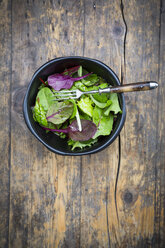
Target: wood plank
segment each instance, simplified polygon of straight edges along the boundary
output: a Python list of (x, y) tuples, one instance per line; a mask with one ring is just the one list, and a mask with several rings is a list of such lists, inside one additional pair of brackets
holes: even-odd
[(80, 232), (80, 179), (81, 157), (63, 157), (50, 152), (33, 137), (27, 129), (22, 118), (21, 105), (22, 97), (34, 71), (42, 64), (48, 60), (58, 56), (78, 54), (82, 55), (83, 49), (83, 18), (81, 2), (65, 1), (32, 1), (13, 1), (13, 62), (13, 73), (12, 90), (13, 94), (12, 105), (12, 114), (11, 167), (11, 210), (10, 217), (11, 221), (10, 226), (10, 247), (78, 247), (80, 240), (79, 234)]
[[(158, 114), (158, 103), (160, 100), (160, 89), (149, 92), (126, 94), (127, 106), (127, 120), (121, 136), (121, 148), (122, 154), (117, 194), (118, 196), (117, 200), (119, 215), (120, 229), (120, 243), (122, 247), (163, 247), (163, 242), (160, 238), (160, 226), (163, 227), (159, 220), (163, 218), (164, 207), (160, 203), (162, 199), (160, 185), (162, 182), (160, 179), (160, 173), (161, 165), (157, 162), (159, 158), (161, 150), (158, 144), (161, 139), (158, 123), (158, 118), (161, 118), (161, 113)], [(125, 48), (125, 60), (124, 83), (130, 83), (139, 81), (152, 80), (159, 81), (158, 75), (159, 55), (159, 39), (160, 17), (160, 2), (155, 0), (151, 1), (129, 1), (125, 0), (123, 3), (123, 15), (127, 28)], [(163, 82), (160, 83), (164, 90)], [(164, 158), (162, 154), (162, 161)], [(162, 104), (163, 98), (160, 104)]]
[(0, 61), (0, 86), (1, 84), (0, 91), (0, 150), (0, 247), (8, 247), (9, 218), (9, 211), (10, 205), (9, 207), (10, 189), (10, 93), (11, 71), (11, 1), (1, 1), (0, 4), (0, 52), (1, 56)]
[(159, 33), (159, 60), (158, 79), (160, 86), (158, 90), (158, 92), (157, 99), (158, 103), (157, 110), (158, 108), (157, 131), (157, 143), (158, 159), (155, 158), (155, 162), (157, 170), (156, 171), (156, 176), (157, 180), (156, 187), (156, 193), (155, 216), (155, 233), (157, 234), (157, 238), (160, 243), (159, 244), (160, 247), (163, 247), (165, 243), (165, 234), (164, 236), (165, 230), (165, 180), (164, 182), (165, 174), (165, 169), (164, 165), (165, 161), (165, 137), (164, 139), (165, 133), (165, 126), (164, 122), (165, 110), (165, 85), (164, 81), (165, 75), (165, 69), (164, 71), (165, 65), (165, 20), (165, 0), (161, 1), (160, 10), (160, 26)]
[[(121, 1), (68, 1), (20, 1), (13, 1), (13, 10), (12, 31), (13, 35), (12, 86), (11, 159), (11, 183), (9, 241), (9, 247), (138, 247), (163, 247), (164, 241), (164, 194), (165, 190), (164, 177), (164, 126), (163, 122), (164, 114), (164, 51), (164, 2), (162, 2), (161, 20), (160, 51), (159, 50), (159, 18), (160, 4), (155, 0), (150, 3), (139, 1), (122, 1), (124, 9), (120, 8)], [(159, 81), (161, 85), (159, 91), (126, 94), (127, 106), (127, 121), (121, 137), (122, 155), (120, 166), (119, 177), (117, 177), (119, 157), (120, 138), (116, 140), (112, 146), (97, 154), (83, 157), (61, 157), (50, 152), (40, 144), (36, 140), (28, 131), (23, 121), (21, 105), (24, 93), (34, 71), (43, 63), (52, 58), (66, 55), (82, 55), (97, 58), (110, 65), (125, 83), (150, 79)], [(3, 181), (6, 200), (8, 199), (8, 180), (4, 176)], [(3, 229), (3, 244), (7, 245), (7, 237), (8, 225)], [(8, 93), (2, 97), (2, 101), (8, 100)], [(115, 193), (117, 180), (117, 204), (115, 200)], [(127, 29), (126, 41), (125, 36), (126, 28), (124, 24), (126, 21)], [(8, 121), (6, 120), (4, 128), (8, 128)], [(8, 166), (6, 170), (8, 176)]]
[[(119, 138), (112, 145), (100, 153), (89, 156), (82, 157), (82, 178), (81, 201), (81, 247), (113, 247), (118, 244), (118, 221), (116, 209), (115, 193), (115, 189), (119, 159)], [(123, 21), (120, 6), (120, 1), (85, 1), (85, 30), (84, 55), (86, 56), (93, 57), (102, 61), (111, 67), (118, 75), (121, 78), (124, 45), (124, 31), (125, 27)]]

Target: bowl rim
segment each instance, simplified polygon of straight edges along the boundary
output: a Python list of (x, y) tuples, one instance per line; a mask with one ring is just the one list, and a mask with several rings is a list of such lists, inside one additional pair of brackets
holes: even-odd
[(83, 59), (87, 61), (91, 61), (100, 65), (107, 69), (111, 73), (118, 85), (120, 85), (120, 81), (118, 77), (114, 71), (111, 68), (101, 61), (96, 59), (82, 56), (68, 56), (64, 57), (58, 57), (50, 60), (45, 63), (38, 68), (34, 73), (27, 88), (24, 98), (23, 105), (23, 114), (25, 122), (28, 128), (35, 137), (45, 146), (51, 151), (57, 154), (65, 156), (79, 156), (93, 154), (103, 150), (111, 144), (112, 144), (114, 140), (118, 137), (124, 125), (126, 117), (126, 110), (124, 94), (120, 93), (122, 100), (123, 106), (122, 110), (121, 119), (117, 128), (115, 132), (111, 137), (111, 139), (106, 142), (101, 146), (89, 151), (84, 151), (78, 152), (80, 151), (70, 152), (63, 152), (50, 146), (40, 138), (40, 137), (34, 130), (32, 126), (29, 118), (27, 105), (29, 93), (34, 80), (38, 73), (49, 65), (50, 65), (55, 62), (57, 62), (63, 60), (79, 59)]

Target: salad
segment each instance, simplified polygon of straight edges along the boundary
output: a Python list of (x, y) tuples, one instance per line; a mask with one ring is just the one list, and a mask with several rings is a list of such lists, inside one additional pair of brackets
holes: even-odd
[(97, 90), (100, 88), (104, 88), (109, 87), (108, 83), (102, 78), (96, 74), (87, 72), (82, 66), (76, 66), (74, 67), (65, 69), (62, 73), (58, 73), (48, 76), (47, 81), (43, 81), (40, 77), (41, 84), (35, 100), (35, 104), (32, 108), (33, 116), (34, 120), (39, 123), (42, 128), (47, 132), (52, 132), (58, 135), (63, 139), (67, 139), (68, 144), (73, 151), (76, 148), (82, 149), (85, 147), (89, 147), (98, 141), (98, 137), (108, 135), (112, 132), (114, 122), (117, 115), (122, 112), (119, 103), (117, 93), (108, 94), (104, 93), (102, 94), (96, 93), (92, 95), (83, 95), (78, 99), (71, 99), (61, 100), (60, 94), (65, 91), (66, 92), (78, 89), (84, 92), (92, 90)]

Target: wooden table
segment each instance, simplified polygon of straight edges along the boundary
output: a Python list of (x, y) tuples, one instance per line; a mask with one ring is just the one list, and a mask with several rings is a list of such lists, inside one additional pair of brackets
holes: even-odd
[[(78, 247), (136, 247), (140, 248), (153, 247), (165, 247), (165, 126), (164, 122), (165, 110), (165, 0), (104, 0), (82, 0), (78, 1), (50, 0), (0, 0), (0, 76), (1, 80), (0, 95), (0, 228), (0, 247), (21, 248), (67, 247), (71, 248)], [(22, 111), (22, 103), (25, 92), (33, 73), (40, 66), (52, 58), (71, 55), (79, 55), (99, 59), (111, 67), (118, 75), (123, 84), (148, 80), (155, 80), (159, 82), (159, 88), (152, 91), (125, 94), (127, 109), (127, 118), (121, 134), (110, 147), (99, 153), (93, 155), (78, 157), (65, 157), (51, 153), (30, 133), (24, 122)]]

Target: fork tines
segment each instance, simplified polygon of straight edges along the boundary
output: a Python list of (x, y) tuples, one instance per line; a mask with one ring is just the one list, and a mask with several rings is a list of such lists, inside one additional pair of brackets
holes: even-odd
[(61, 101), (61, 100), (76, 99), (77, 98), (76, 94), (76, 90), (71, 90), (73, 91), (68, 91), (54, 92), (54, 96), (52, 97), (56, 97), (52, 100)]

